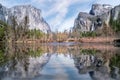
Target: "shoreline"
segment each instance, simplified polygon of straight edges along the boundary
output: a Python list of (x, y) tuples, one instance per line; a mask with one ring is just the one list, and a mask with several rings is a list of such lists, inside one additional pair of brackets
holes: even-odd
[(74, 42), (87, 43), (108, 43), (112, 44), (114, 40), (118, 39), (119, 38), (111, 37), (87, 37), (83, 38), (79, 38), (79, 39), (74, 38), (70, 40), (70, 39), (65, 40), (61, 41), (51, 40), (52, 41), (48, 40), (44, 40), (36, 39), (29, 40), (31, 39), (26, 40), (22, 41), (24, 40), (19, 41), (21, 40), (16, 41), (16, 43), (51, 43), (55, 42), (59, 43), (68, 42)]
[[(49, 40), (45, 39), (47, 40), (33, 39), (28, 39), (15, 41), (14, 43), (24, 43), (28, 44), (37, 43), (37, 44), (44, 43), (55, 43), (53, 42), (58, 43), (64, 43), (73, 42), (77, 43), (75, 42), (82, 43), (106, 43), (113, 44), (114, 40), (119, 39), (115, 37), (85, 37), (83, 38), (77, 38), (79, 39), (75, 38), (69, 38), (66, 40), (51, 40), (47, 39)], [(13, 41), (8, 41), (10, 43)], [(4, 42), (5, 41), (0, 41), (0, 42)]]

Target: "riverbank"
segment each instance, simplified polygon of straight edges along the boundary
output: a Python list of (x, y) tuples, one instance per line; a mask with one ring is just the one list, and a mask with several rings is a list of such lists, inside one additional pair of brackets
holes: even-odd
[(53, 40), (45, 39), (47, 40), (35, 39), (31, 39), (19, 40), (15, 42), (18, 43), (30, 43), (28, 44), (37, 43), (51, 43), (55, 42), (59, 43), (68, 42), (74, 42), (87, 43), (108, 43), (112, 44), (114, 40), (119, 39), (115, 37), (85, 37), (83, 38), (69, 38), (66, 40)]
[(88, 37), (84, 38), (80, 38), (79, 41), (79, 42), (84, 43), (113, 43), (114, 40), (118, 38), (112, 37), (92, 37), (86, 38)]

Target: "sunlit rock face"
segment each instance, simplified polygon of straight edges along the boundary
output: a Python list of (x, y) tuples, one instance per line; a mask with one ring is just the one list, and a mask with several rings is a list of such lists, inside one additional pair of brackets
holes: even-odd
[(93, 4), (91, 9), (89, 13), (92, 15), (98, 16), (96, 15), (101, 15), (108, 12), (112, 9), (112, 6), (108, 4), (102, 4), (104, 5), (98, 4)]
[[(79, 31), (82, 32), (95, 31), (97, 29), (102, 27), (103, 23), (103, 21), (106, 21), (101, 18), (103, 17), (96, 17), (86, 13), (79, 13), (79, 17), (75, 19), (73, 30)], [(87, 15), (82, 16), (80, 15), (85, 14)]]
[(0, 5), (0, 20), (5, 21), (9, 24), (11, 25), (12, 24), (12, 20), (11, 17), (15, 17), (17, 23), (22, 25), (23, 23), (24, 25), (24, 20), (27, 15), (28, 19), (28, 25), (30, 29), (36, 29), (34, 28), (42, 30), (44, 32), (50, 32), (51, 31), (49, 26), (45, 20), (43, 18), (41, 14), (41, 10), (34, 7), (30, 5), (23, 5), (17, 6), (10, 8), (5, 8), (4, 6)]
[(95, 31), (95, 30), (103, 27), (103, 23), (105, 23), (107, 26), (109, 24), (110, 16), (111, 15), (110, 12), (112, 8), (110, 5), (106, 4), (100, 5), (102, 4), (93, 4), (91, 9), (89, 13), (86, 13), (80, 12), (78, 16), (75, 20), (74, 24), (74, 28), (72, 29), (77, 30), (83, 32), (91, 31)]
[(46, 32), (47, 30), (49, 32), (50, 31), (50, 27), (49, 26), (46, 22), (41, 15), (41, 10), (34, 7), (30, 5), (25, 5), (21, 6), (16, 6), (9, 9), (9, 12), (10, 16), (15, 16), (17, 19), (18, 24), (23, 23), (22, 21), (24, 21), (25, 16), (28, 16), (29, 22), (28, 24), (30, 29), (35, 29), (33, 28), (39, 29)]
[(94, 22), (91, 20), (94, 20), (95, 17), (94, 16), (87, 13), (82, 12), (81, 11), (76, 19), (75, 18), (74, 29), (75, 29), (82, 32), (87, 31), (93, 31), (95, 27), (94, 26)]

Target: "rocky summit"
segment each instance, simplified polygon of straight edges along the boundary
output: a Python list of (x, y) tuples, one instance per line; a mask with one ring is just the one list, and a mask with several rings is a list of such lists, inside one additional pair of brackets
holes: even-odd
[(102, 4), (104, 5), (98, 4), (93, 4), (91, 9), (89, 13), (81, 12), (79, 13), (77, 18), (75, 19), (74, 24), (73, 30), (82, 31), (80, 32), (92, 31), (96, 31), (94, 30), (103, 28), (103, 27), (105, 24), (108, 28), (110, 24), (109, 24), (111, 19), (116, 20), (120, 19), (119, 18), (120, 10), (120, 5), (116, 6), (115, 6), (113, 9), (111, 5), (107, 4)]
[(108, 12), (112, 9), (112, 6), (108, 4), (102, 4), (104, 5), (98, 4), (93, 4), (91, 9), (89, 13), (89, 14), (93, 15), (97, 15), (95, 16), (100, 15), (101, 15)]
[(50, 32), (51, 31), (49, 25), (48, 24), (43, 18), (41, 14), (41, 10), (34, 7), (30, 5), (23, 5), (15, 6), (11, 8), (7, 8), (3, 6), (0, 4), (0, 20), (7, 22), (10, 26), (12, 23), (11, 17), (14, 17), (16, 20), (17, 24), (24, 24), (24, 20), (27, 15), (28, 19), (29, 22), (28, 23), (30, 29), (36, 29), (34, 28), (39, 29), (44, 32)]

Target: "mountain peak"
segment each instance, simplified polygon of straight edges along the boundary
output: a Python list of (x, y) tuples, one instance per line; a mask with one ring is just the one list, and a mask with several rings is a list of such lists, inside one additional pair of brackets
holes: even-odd
[[(11, 18), (12, 16), (16, 17), (16, 20), (18, 24), (22, 24), (25, 22), (23, 22), (25, 17), (27, 16), (29, 20), (29, 23), (28, 24), (30, 29), (39, 29), (44, 32), (50, 32), (51, 31), (49, 25), (48, 24), (43, 18), (41, 14), (41, 10), (36, 8), (37, 7), (35, 7), (31, 5), (18, 5), (11, 8), (5, 8), (4, 6), (0, 5), (1, 6), (0, 9), (0, 20), (5, 21), (5, 19), (11, 26), (11, 20), (12, 22)], [(6, 19), (6, 15), (8, 17), (7, 20)]]
[(79, 16), (75, 19), (74, 25), (74, 29), (82, 32), (86, 31), (84, 32), (90, 31), (94, 31), (98, 29), (102, 29), (104, 26), (105, 25), (107, 27), (109, 27), (111, 18), (112, 19), (115, 20), (119, 20), (120, 16), (119, 18), (120, 10), (120, 5), (116, 6), (115, 6), (113, 9), (111, 5), (107, 4), (93, 4), (91, 9), (90, 12), (91, 13), (87, 13), (81, 12), (77, 15)]
[(95, 16), (104, 14), (105, 13), (106, 13), (112, 9), (112, 6), (108, 4), (93, 4), (91, 9), (89, 13), (92, 15), (96, 15)]

